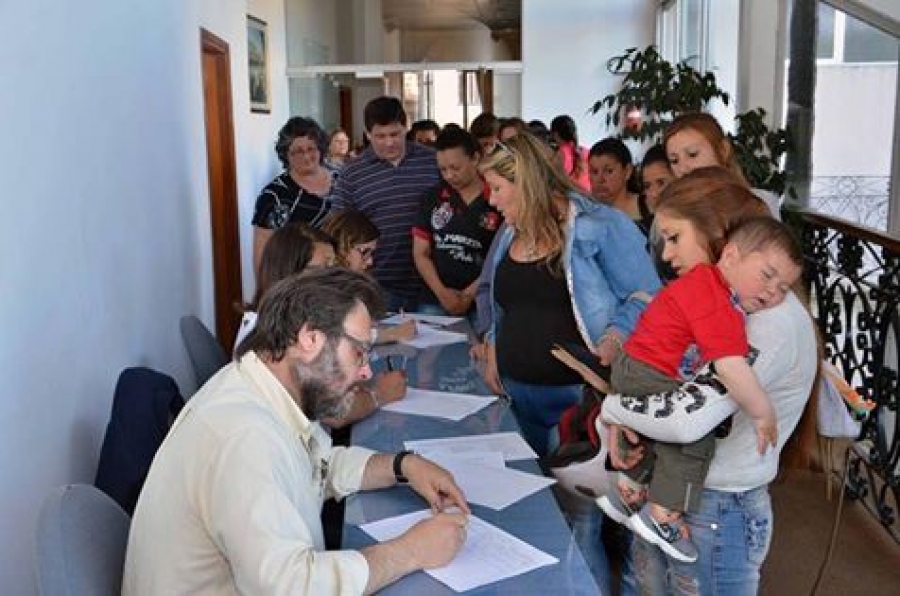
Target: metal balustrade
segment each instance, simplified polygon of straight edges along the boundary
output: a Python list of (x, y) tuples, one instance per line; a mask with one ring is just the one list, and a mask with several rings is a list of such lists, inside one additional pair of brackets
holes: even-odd
[(861, 500), (893, 537), (900, 543), (900, 525), (897, 512), (900, 501), (900, 435), (898, 367), (898, 349), (900, 338), (900, 241), (873, 230), (827, 215), (805, 211), (786, 212), (786, 220), (799, 231), (807, 261), (803, 279), (810, 296), (810, 306), (823, 341), (825, 357), (841, 370), (850, 384), (863, 396), (875, 401), (877, 405), (863, 424), (855, 449), (849, 452), (850, 466), (846, 489), (848, 497)]

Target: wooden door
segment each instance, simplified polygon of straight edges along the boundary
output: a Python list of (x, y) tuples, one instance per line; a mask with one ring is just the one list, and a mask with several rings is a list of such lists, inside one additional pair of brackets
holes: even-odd
[(242, 302), (242, 291), (236, 179), (236, 168), (230, 74), (230, 58), (228, 44), (208, 31), (201, 30), (203, 88), (208, 166), (216, 323), (215, 330), (219, 340), (229, 353), (240, 321), (240, 315), (235, 306)]

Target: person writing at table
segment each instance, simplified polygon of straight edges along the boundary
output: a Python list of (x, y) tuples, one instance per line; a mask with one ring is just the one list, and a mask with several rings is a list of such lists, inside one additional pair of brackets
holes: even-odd
[[(326, 416), (338, 416), (346, 406), (346, 391), (353, 383), (368, 378), (372, 317), (381, 313), (383, 303), (377, 286), (366, 275), (332, 269), (312, 271), (277, 282), (262, 299), (257, 326), (239, 350), (238, 358), (201, 389), (185, 407), (157, 453), (140, 496), (130, 530), (122, 591), (123, 595), (174, 594), (371, 594), (414, 570), (443, 566), (453, 559), (465, 540), (468, 505), (450, 473), (425, 459), (406, 452), (397, 455), (379, 454), (360, 447), (334, 447), (317, 421)], [(319, 512), (324, 498), (392, 486), (403, 479), (430, 504), (435, 513), (397, 538), (358, 550), (325, 551)], [(449, 506), (458, 507), (463, 513), (441, 513)]]

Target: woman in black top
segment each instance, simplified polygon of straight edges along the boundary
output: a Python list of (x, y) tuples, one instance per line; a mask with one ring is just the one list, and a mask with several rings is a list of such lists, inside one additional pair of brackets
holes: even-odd
[(597, 142), (589, 151), (588, 166), (592, 197), (627, 214), (646, 236), (649, 232), (653, 216), (644, 196), (640, 194), (640, 186), (637, 180), (630, 151), (620, 139), (608, 138)]
[(301, 117), (291, 117), (280, 131), (275, 146), (276, 154), (286, 169), (263, 189), (256, 202), (252, 223), (254, 227), (254, 270), (258, 271), (263, 248), (273, 232), (289, 222), (302, 222), (318, 227), (330, 209), (332, 188), (336, 172), (324, 166), (324, 160), (327, 150), (327, 136), (314, 120)]

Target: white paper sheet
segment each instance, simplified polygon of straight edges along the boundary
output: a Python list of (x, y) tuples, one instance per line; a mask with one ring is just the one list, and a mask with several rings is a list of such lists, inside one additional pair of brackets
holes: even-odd
[(408, 388), (405, 397), (401, 400), (384, 405), (381, 410), (414, 415), (442, 418), (455, 421), (459, 421), (480, 410), (496, 400), (496, 396), (479, 396), (468, 394), (433, 391), (415, 388)]
[(507, 468), (500, 469), (463, 461), (446, 460), (441, 465), (452, 473), (458, 486), (462, 489), (468, 502), (491, 508), (498, 511), (530, 495), (556, 483), (555, 479)]
[(380, 321), (380, 323), (388, 325), (394, 325), (399, 324), (411, 319), (415, 320), (422, 323), (443, 327), (449, 325), (462, 321), (464, 317), (452, 316), (432, 315), (417, 313), (404, 313), (393, 315)]
[(506, 467), (503, 453), (497, 451), (483, 452), (476, 451), (463, 453), (448, 453), (435, 451), (429, 453), (428, 458), (435, 463), (445, 468), (463, 464), (472, 464), (495, 469), (503, 469)]
[[(469, 516), (466, 541), (454, 560), (448, 565), (438, 569), (426, 570), (428, 574), (457, 592), (462, 592), (528, 572), (537, 568), (558, 563), (558, 559), (542, 551), (496, 527), (474, 516)], [(399, 536), (415, 523), (432, 515), (429, 509), (361, 525), (361, 529), (378, 541), (383, 542)]]
[(445, 345), (468, 341), (468, 336), (464, 333), (453, 332), (435, 328), (425, 325), (419, 325), (417, 328), (417, 333), (415, 337), (411, 339), (402, 341), (401, 343), (421, 349), (433, 346)]
[(502, 432), (477, 435), (472, 435), (443, 438), (404, 441), (405, 448), (415, 451), (423, 456), (428, 457), (429, 452), (462, 453), (482, 451), (498, 451), (502, 453), (506, 461), (510, 461), (526, 459), (536, 459), (537, 455), (519, 434), (514, 432)]

